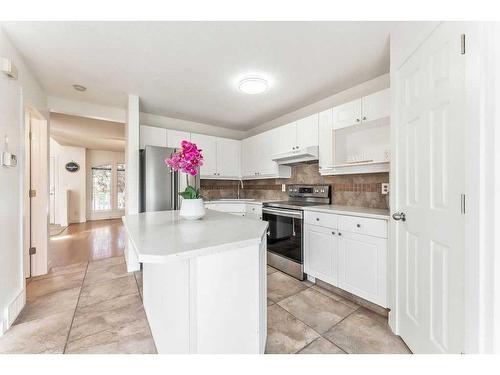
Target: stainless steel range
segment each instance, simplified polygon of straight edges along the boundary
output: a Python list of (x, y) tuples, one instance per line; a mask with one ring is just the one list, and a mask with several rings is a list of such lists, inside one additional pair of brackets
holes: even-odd
[(300, 280), (304, 280), (303, 265), (303, 207), (308, 206), (327, 204), (331, 202), (329, 185), (287, 185), (288, 201), (266, 202), (263, 205), (263, 220), (268, 221), (269, 225), (267, 236), (268, 264)]

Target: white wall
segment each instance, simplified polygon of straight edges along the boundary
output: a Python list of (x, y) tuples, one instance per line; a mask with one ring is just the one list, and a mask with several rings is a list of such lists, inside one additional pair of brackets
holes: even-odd
[(52, 112), (62, 114), (78, 116), (100, 120), (119, 122), (124, 123), (126, 119), (126, 109), (100, 105), (85, 102), (66, 99), (57, 97), (49, 96), (47, 99), (47, 106), (49, 111)]
[[(59, 145), (56, 141), (51, 138), (50, 143), (51, 147), (50, 156), (55, 157), (56, 175), (56, 197), (60, 197), (65, 190), (70, 190), (69, 197), (68, 207), (69, 215), (69, 223), (81, 223), (86, 221), (86, 149), (81, 147), (65, 146)], [(76, 172), (68, 172), (65, 168), (66, 163), (71, 162), (72, 160), (80, 165), (80, 170)], [(61, 223), (60, 203), (56, 201), (56, 223)]]
[(242, 139), (246, 137), (246, 132), (242, 131), (225, 128), (214, 125), (184, 120), (168, 117), (150, 114), (141, 112), (140, 115), (140, 124), (145, 125), (177, 130), (189, 132), (209, 135), (234, 139)]
[(8, 310), (12, 303), (24, 291), (25, 283), (23, 272), (23, 210), (24, 158), (25, 147), (24, 140), (24, 107), (30, 106), (38, 110), (46, 116), (46, 98), (45, 94), (35, 78), (30, 72), (20, 55), (10, 42), (0, 27), (0, 56), (11, 59), (17, 67), (19, 74), (17, 80), (12, 80), (0, 72), (0, 148), (3, 148), (4, 135), (8, 135), (9, 141), (9, 151), (18, 156), (18, 167), (10, 168), (0, 167), (0, 195), (1, 199), (0, 208), (0, 236), (2, 243), (0, 250), (0, 334), (9, 327), (9, 322)]
[[(87, 210), (87, 220), (95, 220), (115, 218), (120, 218), (125, 214), (125, 210), (118, 210), (117, 207), (116, 191), (117, 183), (117, 177), (116, 168), (117, 164), (123, 164), (125, 161), (125, 156), (124, 152), (118, 152), (98, 150), (91, 150), (87, 149), (86, 156), (87, 192), (87, 196), (86, 200)], [(92, 212), (92, 167), (95, 166), (103, 165), (109, 163), (112, 167), (112, 210), (103, 212)]]

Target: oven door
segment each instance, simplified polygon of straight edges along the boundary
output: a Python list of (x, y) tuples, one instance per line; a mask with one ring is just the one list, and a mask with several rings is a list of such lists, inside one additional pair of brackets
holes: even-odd
[(303, 235), (303, 215), (302, 211), (274, 208), (268, 207), (264, 207), (262, 211), (263, 219), (269, 223), (267, 235), (267, 247), (268, 251), (282, 257), (299, 264), (303, 263), (302, 241)]

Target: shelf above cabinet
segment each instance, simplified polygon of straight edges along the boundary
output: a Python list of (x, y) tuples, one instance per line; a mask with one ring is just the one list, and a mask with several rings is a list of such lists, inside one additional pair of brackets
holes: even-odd
[(337, 175), (356, 174), (389, 172), (390, 168), (390, 161), (372, 161), (368, 162), (352, 163), (339, 164), (328, 168), (320, 169), (319, 171), (321, 175)]

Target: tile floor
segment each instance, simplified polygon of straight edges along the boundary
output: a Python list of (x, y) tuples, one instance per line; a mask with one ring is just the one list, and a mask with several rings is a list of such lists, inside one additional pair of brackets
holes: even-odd
[(410, 353), (409, 349), (399, 337), (393, 334), (388, 326), (386, 318), (362, 307), (340, 296), (307, 281), (301, 282), (268, 266), (268, 332), (266, 353), (273, 354), (283, 353), (314, 354), (373, 354), (377, 353), (388, 354)]
[[(51, 239), (49, 256), (50, 272), (46, 275), (34, 278), (27, 284), (27, 305), (9, 331), (0, 338), (0, 353), (157, 353), (142, 304), (142, 276), (140, 272), (132, 274), (127, 273), (123, 255), (124, 236), (120, 221), (110, 220), (83, 224), (71, 225), (64, 231)], [(266, 353), (334, 354), (357, 353), (409, 353), (408, 349), (399, 337), (393, 335), (388, 327), (386, 319), (310, 282), (301, 282), (268, 266), (268, 333)]]
[(60, 268), (46, 277), (33, 279), (27, 286), (27, 305), (9, 331), (0, 340), (0, 353), (157, 353), (143, 307), (136, 276), (127, 272), (123, 256), (119, 256)]

